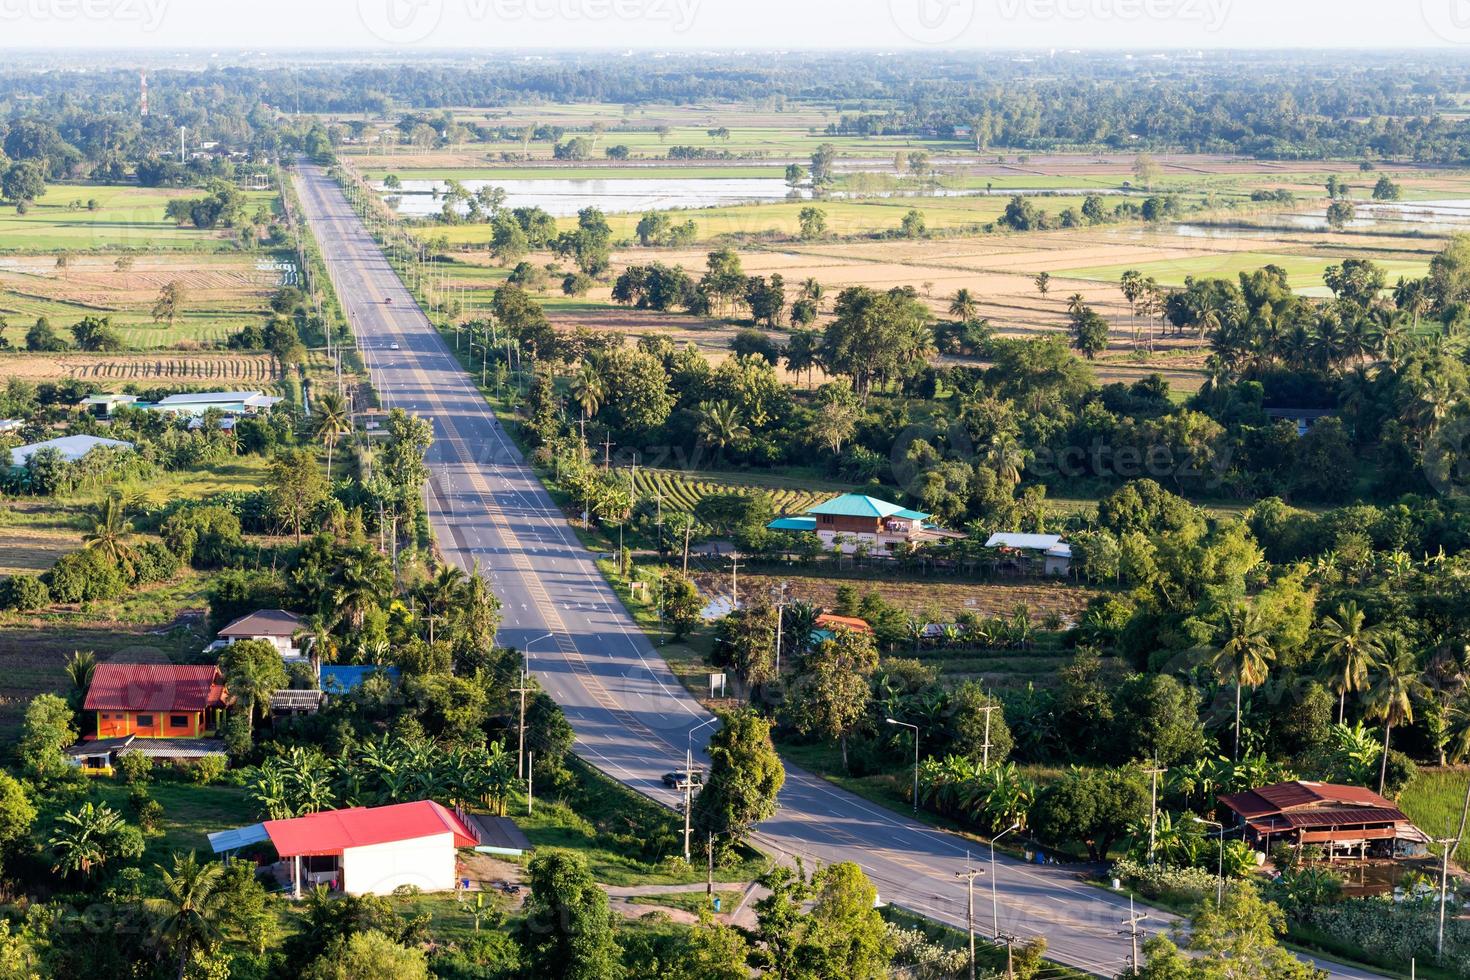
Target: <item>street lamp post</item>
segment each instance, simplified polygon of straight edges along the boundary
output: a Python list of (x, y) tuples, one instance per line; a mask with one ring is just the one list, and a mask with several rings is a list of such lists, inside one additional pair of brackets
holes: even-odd
[(1224, 827), (1222, 823), (1213, 821), (1191, 814), (1194, 821), (1198, 823), (1218, 828), (1218, 837), (1219, 851), (1217, 875), (1217, 908), (1223, 904), (1223, 857)]
[(912, 796), (913, 813), (917, 813), (918, 780), (919, 766), (919, 749), (920, 731), (917, 725), (907, 723), (891, 718), (886, 718), (887, 724), (911, 729), (914, 733), (914, 762)]
[(991, 838), (989, 842), (989, 856), (992, 899), (993, 925), (993, 935), (999, 938), (1000, 934), (998, 924), (998, 902), (995, 863), (995, 843), (1007, 834), (1019, 829), (1021, 824), (1018, 821), (999, 834)]
[(526, 695), (530, 690), (528, 683), (530, 650), (532, 644), (541, 640), (551, 638), (554, 634), (549, 632), (527, 642), (523, 648), (523, 673), (521, 685), (516, 690), (520, 698), (520, 720), (518, 734), (518, 777), (524, 776), (525, 746), (525, 725)]
[(695, 733), (703, 728), (718, 722), (720, 717), (716, 716), (688, 730), (686, 742), (686, 763), (684, 775), (685, 790), (684, 811), (684, 858), (687, 864), (691, 858), (690, 842), (691, 828), (692, 793), (692, 740)]

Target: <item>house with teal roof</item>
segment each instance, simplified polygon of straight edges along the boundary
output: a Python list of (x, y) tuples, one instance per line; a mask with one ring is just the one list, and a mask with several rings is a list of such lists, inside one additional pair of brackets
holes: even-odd
[(930, 515), (877, 498), (859, 494), (844, 494), (812, 507), (799, 516), (783, 516), (766, 525), (770, 530), (816, 534), (825, 549), (840, 549), (845, 553), (854, 553), (861, 548), (874, 555), (890, 554), (901, 544), (916, 546), (944, 540), (964, 539), (965, 535), (943, 529), (929, 523)]

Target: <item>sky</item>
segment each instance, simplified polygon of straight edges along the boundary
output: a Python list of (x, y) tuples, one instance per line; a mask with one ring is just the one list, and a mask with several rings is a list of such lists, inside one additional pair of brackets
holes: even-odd
[(1013, 48), (1193, 49), (1290, 47), (1333, 48), (1464, 48), (1470, 57), (1470, 0), (247, 0), (0, 0), (0, 48), (202, 49), (225, 57), (243, 50), (301, 49), (568, 48), (614, 49)]

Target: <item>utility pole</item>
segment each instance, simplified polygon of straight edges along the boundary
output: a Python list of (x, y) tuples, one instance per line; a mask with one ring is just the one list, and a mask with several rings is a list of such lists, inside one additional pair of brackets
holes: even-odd
[(1437, 962), (1443, 964), (1443, 949), (1447, 893), (1448, 864), (1450, 855), (1457, 850), (1465, 835), (1467, 820), (1470, 815), (1470, 784), (1467, 785), (1458, 831), (1453, 843), (1446, 846), (1442, 860), (1442, 869), (1437, 937)]
[(686, 528), (684, 536), (682, 574), (687, 577), (688, 572), (690, 537), (692, 530), (693, 519), (692, 515), (686, 523)]
[(1146, 915), (1136, 913), (1133, 900), (1130, 896), (1130, 916), (1121, 923), (1128, 928), (1118, 934), (1131, 936), (1131, 953), (1130, 968), (1133, 973), (1137, 973), (1139, 966), (1139, 935), (1138, 925), (1147, 919)]
[(712, 906), (713, 894), (713, 832), (707, 832), (707, 900)]
[(610, 436), (607, 436), (602, 444), (605, 452), (604, 459), (604, 470), (610, 469), (610, 447), (611, 443)]
[(526, 673), (523, 668), (522, 684), (513, 691), (519, 695), (520, 707), (518, 734), (518, 777), (524, 776), (525, 744), (525, 732), (526, 696), (531, 690), (528, 685)]
[(974, 878), (985, 873), (982, 869), (975, 869), (970, 867), (970, 856), (967, 850), (966, 863), (966, 870), (955, 873), (955, 878), (966, 880), (967, 892), (967, 925), (969, 948), (969, 980), (975, 980), (976, 974), (976, 953), (975, 940), (973, 884)]
[(1154, 767), (1141, 771), (1151, 776), (1151, 802), (1148, 856), (1148, 864), (1153, 865), (1155, 856), (1157, 813), (1157, 793), (1159, 776), (1167, 772), (1167, 767), (1158, 767), (1156, 761)]
[(738, 552), (732, 552), (731, 578), (732, 586), (732, 611), (739, 608), (738, 595), (738, 589), (737, 572), (740, 565)]
[(534, 750), (528, 753), (527, 766), (525, 776), (527, 783), (527, 792), (528, 816), (533, 812), (533, 772)]
[(1014, 980), (1013, 951), (1013, 945), (1018, 937), (1011, 935), (1005, 935), (997, 938), (1006, 943), (1007, 962), (1006, 975), (1008, 980)]
[[(991, 719), (992, 714), (999, 706), (988, 702), (981, 710), (985, 713), (985, 729), (984, 734), (982, 768), (988, 770), (989, 762)], [(986, 694), (987, 702), (991, 698), (987, 690)]]

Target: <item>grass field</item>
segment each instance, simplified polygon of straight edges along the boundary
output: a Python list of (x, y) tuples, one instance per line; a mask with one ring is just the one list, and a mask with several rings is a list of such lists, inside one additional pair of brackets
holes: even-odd
[[(1397, 801), (1406, 815), (1430, 837), (1454, 836), (1457, 830), (1470, 776), (1470, 770), (1426, 770), (1420, 772), (1412, 782), (1402, 790)], [(1454, 858), (1463, 866), (1470, 862), (1470, 840), (1461, 843)]]
[[(23, 216), (10, 207), (0, 210), (0, 252), (29, 252), (131, 250), (136, 251), (174, 250), (227, 251), (234, 249), (230, 231), (180, 227), (163, 216), (170, 199), (200, 197), (199, 189), (144, 188), (128, 185), (51, 185)], [(273, 209), (276, 199), (274, 192), (245, 191), (250, 211), (260, 204)], [(89, 211), (87, 202), (95, 200), (99, 206)]]
[[(1099, 281), (1115, 284), (1126, 270), (1135, 269), (1147, 277), (1152, 276), (1165, 286), (1183, 288), (1186, 277), (1209, 277), (1234, 279), (1242, 272), (1251, 272), (1268, 265), (1276, 265), (1286, 269), (1289, 282), (1297, 293), (1314, 296), (1328, 296), (1331, 292), (1323, 285), (1322, 276), (1327, 267), (1342, 262), (1342, 257), (1249, 251), (1171, 259), (1139, 265), (1124, 263), (1058, 270), (1053, 274), (1061, 277)], [(1400, 277), (1413, 278), (1425, 276), (1428, 270), (1428, 261), (1374, 259), (1383, 268), (1391, 285)]]
[[(115, 258), (105, 255), (68, 256), (64, 267), (51, 255), (0, 257), (0, 318), (8, 319), (12, 332), (11, 345), (22, 344), (23, 333), (38, 317), (46, 317), (64, 338), (68, 326), (87, 316), (108, 316), (128, 349), (145, 349), (222, 344), (228, 336), (250, 323), (257, 322), (268, 312), (269, 295), (288, 281), (272, 264), (278, 257), (270, 253), (244, 254), (155, 253), (131, 258), (128, 266), (119, 269)], [(162, 287), (177, 282), (185, 289), (181, 314), (171, 325), (166, 319), (154, 320), (151, 312)]]

